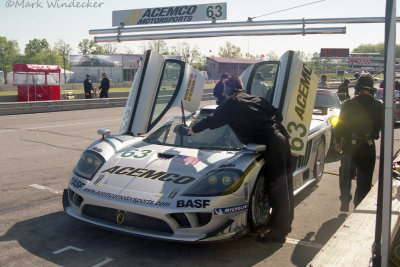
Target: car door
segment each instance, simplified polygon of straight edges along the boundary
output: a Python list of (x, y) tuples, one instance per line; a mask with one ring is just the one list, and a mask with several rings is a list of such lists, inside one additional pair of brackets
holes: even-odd
[(318, 78), (311, 69), (299, 59), (298, 53), (291, 51), (286, 51), (279, 61), (268, 61), (260, 62), (250, 66), (242, 73), (241, 77), (244, 87), (248, 93), (266, 98), (270, 103), (281, 111), (283, 118), (283, 124), (291, 135), (290, 142), (292, 153), (296, 155), (304, 155), (306, 151), (306, 147), (308, 135), (316, 94)]
[(166, 58), (155, 51), (148, 50), (146, 53), (132, 84), (131, 90), (126, 103), (125, 111), (120, 129), (120, 134), (132, 134), (135, 136), (145, 134), (152, 130), (157, 124), (161, 122), (167, 113), (175, 107), (178, 112), (182, 101), (185, 111), (194, 112), (199, 108), (205, 82), (203, 75), (188, 64), (180, 60)]

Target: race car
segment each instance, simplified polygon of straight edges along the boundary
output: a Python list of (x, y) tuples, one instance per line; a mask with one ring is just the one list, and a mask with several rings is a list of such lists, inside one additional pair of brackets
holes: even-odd
[[(266, 179), (263, 173), (265, 144), (242, 144), (228, 125), (214, 130), (209, 129), (191, 136), (180, 136), (177, 129), (183, 124), (192, 125), (213, 112), (217, 106), (208, 106), (198, 110), (204, 83), (203, 76), (184, 62), (169, 59), (165, 60), (155, 52), (148, 51), (132, 86), (119, 135), (110, 135), (109, 130), (99, 129), (102, 138), (90, 145), (82, 154), (73, 171), (68, 188), (63, 191), (63, 209), (68, 215), (96, 226), (129, 234), (171, 241), (190, 242), (212, 242), (240, 237), (251, 229), (257, 229), (266, 225), (270, 215), (270, 208), (264, 188)], [(276, 81), (273, 86), (272, 103), (281, 110), (292, 134), (291, 144), (297, 161), (294, 167), (294, 194), (298, 193), (308, 185), (322, 177), (326, 152), (325, 145), (328, 141), (330, 128), (326, 122), (310, 120), (311, 125), (292, 127), (293, 121), (289, 113), (289, 93), (300, 88), (301, 74), (298, 78), (299, 83), (278, 83), (280, 75), (298, 67), (301, 73), (303, 65), (291, 50), (278, 62), (252, 66), (241, 76), (245, 87), (250, 93), (254, 73), (265, 65), (277, 64), (275, 69)], [(304, 106), (303, 120), (307, 116), (309, 108)], [(311, 88), (309, 101), (305, 105), (313, 105)], [(175, 114), (170, 119), (165, 119), (166, 114)], [(296, 131), (307, 127), (306, 133)], [(304, 139), (306, 144), (301, 146)]]

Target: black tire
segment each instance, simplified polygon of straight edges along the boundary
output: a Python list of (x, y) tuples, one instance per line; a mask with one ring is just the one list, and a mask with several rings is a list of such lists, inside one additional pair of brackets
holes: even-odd
[(318, 144), (315, 160), (314, 165), (314, 169), (313, 173), (314, 177), (315, 178), (317, 183), (321, 181), (323, 175), (325, 159), (325, 144), (324, 140), (321, 139)]
[(250, 201), (249, 205), (248, 216), (249, 223), (251, 230), (257, 230), (267, 225), (270, 219), (270, 209), (271, 209), (269, 204), (267, 195), (264, 188), (265, 188), (266, 179), (264, 175), (260, 173), (255, 184), (250, 197)]

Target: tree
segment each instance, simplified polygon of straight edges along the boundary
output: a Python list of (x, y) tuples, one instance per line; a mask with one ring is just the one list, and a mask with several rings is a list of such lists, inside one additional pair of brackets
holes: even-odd
[(279, 58), (277, 54), (273, 51), (270, 51), (270, 52), (266, 54), (266, 59), (272, 61), (279, 60)]
[(161, 40), (153, 40), (149, 42), (148, 43), (146, 51), (147, 50), (154, 50), (163, 55), (169, 55), (169, 50), (167, 45), (165, 41)]
[(64, 82), (66, 85), (66, 71), (67, 67), (69, 70), (69, 57), (71, 53), (72, 50), (69, 44), (65, 43), (63, 40), (59, 39), (57, 43), (55, 44), (54, 49), (57, 53), (57, 54), (61, 56), (63, 60), (64, 78)]
[(197, 45), (195, 45), (192, 47), (186, 42), (179, 42), (177, 45), (171, 48), (171, 55), (175, 55), (180, 56), (182, 57), (183, 61), (187, 62), (192, 65), (193, 64), (197, 62), (201, 61), (201, 53)]
[(31, 40), (26, 44), (25, 49), (25, 54), (22, 58), (22, 63), (35, 64), (49, 64), (62, 65), (63, 60), (62, 58), (55, 49), (51, 49), (49, 44), (46, 39), (39, 40), (35, 38), (35, 39)]
[(50, 51), (50, 46), (46, 39), (41, 39), (43, 40), (38, 39), (34, 38), (36, 39), (31, 40), (26, 44), (25, 49), (25, 56), (30, 57), (34, 57), (35, 55)]
[(4, 79), (6, 79), (7, 72), (13, 71), (12, 70), (13, 64), (15, 63), (17, 59), (19, 54), (19, 50), (17, 41), (13, 40), (8, 40), (4, 37), (0, 36), (0, 68), (4, 73)]
[(108, 44), (103, 45), (103, 48), (102, 46), (104, 54), (116, 54), (117, 50), (117, 48), (114, 44), (110, 43), (106, 43)]
[(228, 41), (227, 40), (224, 47), (219, 47), (219, 55), (220, 57), (237, 58), (242, 58), (241, 48), (232, 44)]
[(96, 43), (92, 40), (87, 39), (83, 39), (78, 45), (78, 50), (79, 48), (80, 53), (84, 55), (91, 54), (92, 52), (96, 47)]

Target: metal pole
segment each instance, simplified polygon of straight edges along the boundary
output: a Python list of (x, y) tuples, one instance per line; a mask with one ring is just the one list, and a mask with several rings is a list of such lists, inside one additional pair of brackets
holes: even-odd
[(342, 34), (346, 33), (346, 27), (333, 27), (331, 28), (310, 28), (306, 29), (302, 28), (288, 29), (269, 29), (247, 30), (225, 31), (215, 31), (193, 32), (186, 32), (166, 33), (139, 35), (111, 36), (98, 37), (94, 37), (94, 40), (96, 43), (101, 42), (113, 42), (132, 41), (151, 40), (170, 39), (193, 38), (215, 37), (228, 36), (255, 36), (272, 35), (276, 35), (317, 34)]
[(394, 88), (395, 71), (396, 27), (396, 8), (395, 1), (391, 0), (387, 0), (386, 3), (385, 39), (385, 85), (384, 96), (385, 114), (384, 127), (382, 135), (384, 136), (383, 149), (384, 153), (383, 164), (383, 188), (382, 211), (382, 225), (381, 262), (381, 266), (388, 266), (391, 229), (391, 217), (392, 203), (391, 199), (392, 195), (392, 172), (393, 150), (393, 110)]
[[(195, 29), (223, 28), (230, 27), (244, 27), (263, 26), (286, 25), (294, 25), (317, 24), (346, 24), (369, 23), (385, 23), (385, 17), (360, 17), (356, 18), (329, 18), (307, 19), (279, 20), (256, 21), (234, 22), (210, 23), (186, 24), (172, 24), (166, 25), (144, 26), (123, 27), (103, 29), (97, 29), (89, 30), (89, 34), (95, 35), (98, 34), (102, 34), (135, 32), (139, 32), (146, 31), (144, 32), (155, 31), (163, 31)], [(400, 18), (397, 20), (400, 21)]]

